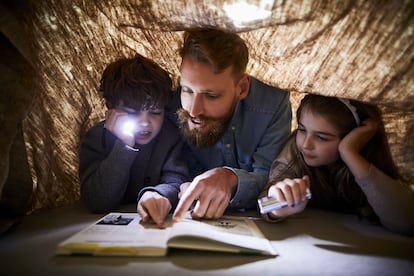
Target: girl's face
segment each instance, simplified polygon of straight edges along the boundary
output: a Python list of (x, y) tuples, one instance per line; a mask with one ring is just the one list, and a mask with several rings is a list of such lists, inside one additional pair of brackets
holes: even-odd
[(306, 164), (311, 167), (318, 167), (332, 164), (340, 158), (338, 148), (340, 141), (339, 131), (321, 115), (314, 113), (305, 108), (302, 111), (301, 118), (299, 122), (296, 138), (296, 144), (303, 157)]

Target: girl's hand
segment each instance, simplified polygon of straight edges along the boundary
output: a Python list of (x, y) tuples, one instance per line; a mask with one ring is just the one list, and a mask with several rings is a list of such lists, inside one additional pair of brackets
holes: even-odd
[(348, 151), (355, 152), (359, 153), (362, 149), (374, 135), (378, 128), (378, 123), (372, 119), (368, 119), (363, 121), (359, 127), (357, 127), (348, 133), (341, 141), (339, 145), (339, 151), (341, 155)]
[(310, 181), (308, 176), (305, 176), (301, 178), (289, 179), (285, 179), (271, 186), (268, 191), (268, 196), (274, 197), (279, 201), (286, 201), (289, 207), (276, 210), (270, 213), (271, 217), (279, 218), (288, 216), (303, 211), (306, 205), (305, 203), (308, 201), (306, 197), (307, 190), (310, 186)]
[(363, 121), (361, 125), (350, 132), (342, 139), (338, 147), (341, 158), (345, 163), (351, 171), (355, 178), (362, 178), (369, 174), (370, 163), (359, 153), (362, 149), (372, 138), (376, 132), (378, 128), (378, 123), (372, 119), (368, 119)]

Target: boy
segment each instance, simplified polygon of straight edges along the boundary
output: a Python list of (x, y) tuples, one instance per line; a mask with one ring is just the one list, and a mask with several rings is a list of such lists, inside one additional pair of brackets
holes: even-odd
[[(112, 63), (104, 70), (100, 85), (100, 90), (107, 106), (105, 120), (92, 127), (87, 133), (80, 147), (80, 154), (79, 173), (81, 185), (81, 199), (90, 211), (102, 213), (110, 211), (119, 205), (136, 202), (138, 194), (137, 212), (141, 215), (144, 221), (151, 219), (160, 226), (168, 213), (177, 203), (180, 184), (189, 180), (185, 161), (181, 157), (181, 149), (183, 141), (178, 130), (168, 119), (164, 119), (165, 108), (172, 98), (172, 82), (168, 73), (152, 61), (142, 56), (138, 55), (133, 58), (123, 58)], [(153, 216), (147, 211), (149, 206), (158, 212)]]

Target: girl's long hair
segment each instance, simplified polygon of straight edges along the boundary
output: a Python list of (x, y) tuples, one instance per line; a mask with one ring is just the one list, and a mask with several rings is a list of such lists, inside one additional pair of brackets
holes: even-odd
[[(286, 178), (291, 178), (293, 173), (296, 177), (309, 174), (311, 182), (312, 199), (309, 204), (315, 206), (346, 212), (355, 212), (363, 216), (368, 216), (372, 214), (372, 211), (367, 211), (368, 204), (364, 194), (357, 184), (351, 172), (343, 161), (340, 159), (335, 163), (328, 166), (312, 167), (307, 166), (303, 158), (296, 145), (295, 139), (297, 131), (296, 129), (292, 134), (288, 144), (291, 160), (287, 167), (270, 180), (273, 184)], [(376, 133), (361, 151), (361, 155), (380, 170), (391, 177), (396, 178), (400, 177), (397, 167), (393, 161), (388, 143), (380, 110), (377, 106), (356, 101), (350, 100), (351, 105), (355, 107), (361, 122), (368, 118), (370, 118), (378, 122), (378, 129)], [(351, 111), (344, 103), (334, 97), (329, 97), (312, 94), (308, 94), (302, 100), (297, 112), (297, 119), (299, 123), (304, 110), (322, 116), (338, 129), (340, 134), (341, 139), (353, 129), (357, 126)]]

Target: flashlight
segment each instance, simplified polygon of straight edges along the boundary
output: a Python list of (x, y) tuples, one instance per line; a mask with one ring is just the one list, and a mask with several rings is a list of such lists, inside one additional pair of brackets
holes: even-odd
[[(288, 206), (288, 203), (284, 201), (277, 201), (275, 198), (271, 197), (265, 197), (258, 199), (258, 203), (261, 215), (262, 214), (269, 213), (269, 212), (277, 210)], [(308, 188), (307, 191), (306, 197), (307, 199), (311, 199), (311, 194)]]
[(122, 121), (121, 129), (123, 133), (133, 136), (137, 129), (136, 121), (135, 123), (133, 119), (127, 118), (123, 123)]

